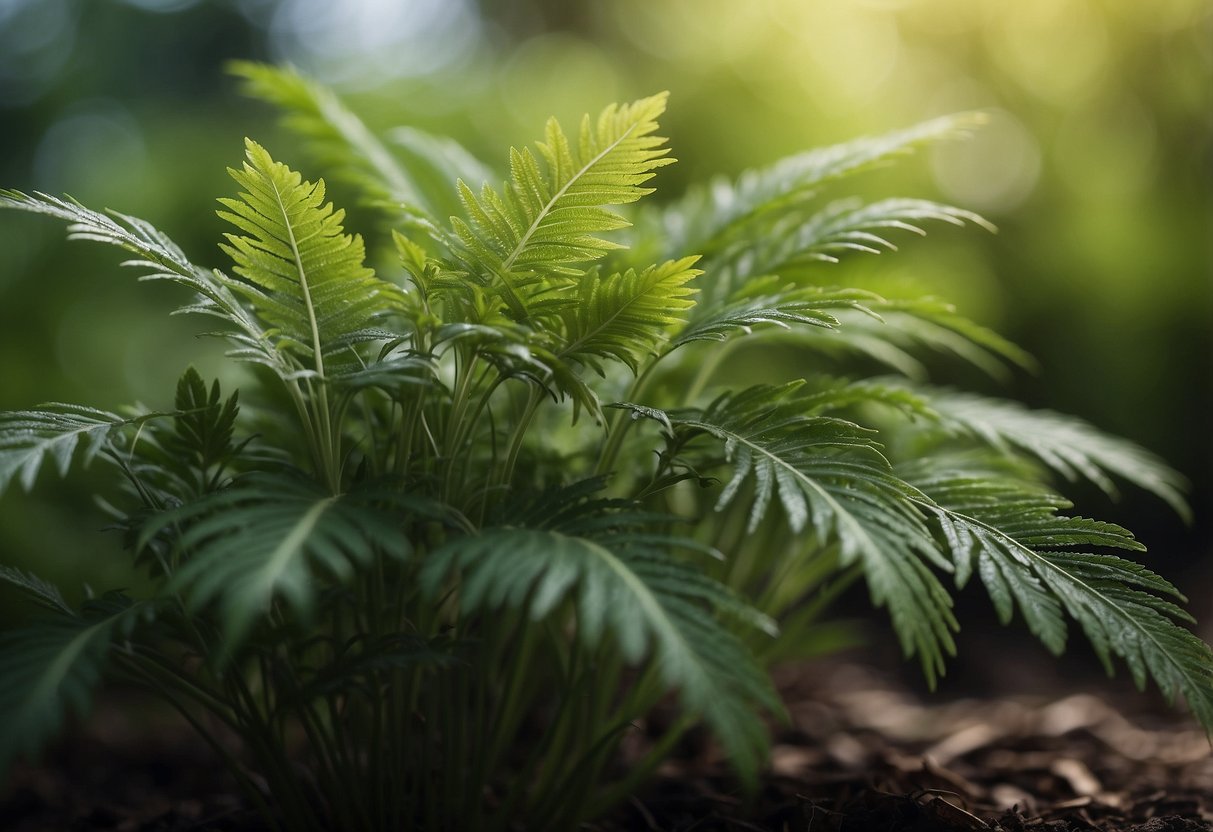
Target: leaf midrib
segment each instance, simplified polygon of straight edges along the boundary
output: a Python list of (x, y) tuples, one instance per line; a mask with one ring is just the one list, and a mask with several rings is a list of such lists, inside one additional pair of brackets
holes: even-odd
[(564, 196), (568, 189), (625, 140), (638, 127), (638, 123), (633, 123), (614, 141), (609, 144), (598, 154), (572, 175), (566, 183), (558, 190), (541, 210), (502, 265), (502, 271), (508, 271), (512, 265), (525, 249), (527, 243), (544, 219), (554, 208), (557, 202)]
[[(1090, 584), (999, 529), (985, 522), (933, 502), (924, 502), (914, 499), (919, 505), (933, 511), (940, 511), (986, 530), (1016, 549), (1028, 556), (1033, 563), (1041, 565), (1071, 581), (1099, 599), (1114, 614), (1125, 621), (1152, 644), (1158, 656), (1162, 656), (1180, 675), (1192, 690), (1198, 690), (1203, 682), (1192, 677), (1182, 663), (1172, 657), (1171, 653), (1145, 628), (1139, 625), (1136, 619), (1116, 603)], [(1127, 660), (1122, 654), (1121, 658)]]
[(273, 176), (272, 171), (266, 171), (266, 178), (272, 189), (276, 203), (281, 213), (298, 274), (304, 302), (312, 335), (316, 372), (323, 379), (325, 375), (319, 329), (307, 277), (296, 240), (292, 223), (279, 189), (277, 180)]

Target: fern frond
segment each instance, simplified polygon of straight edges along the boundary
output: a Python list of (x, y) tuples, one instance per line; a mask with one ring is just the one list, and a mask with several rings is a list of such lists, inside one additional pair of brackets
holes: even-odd
[(716, 180), (706, 187), (693, 189), (680, 201), (667, 208), (651, 226), (662, 238), (663, 251), (698, 251), (711, 255), (745, 233), (750, 223), (802, 205), (815, 197), (823, 184), (907, 153), (924, 144), (952, 136), (962, 135), (985, 120), (980, 113), (966, 113), (946, 116), (880, 136), (861, 138), (837, 145), (810, 150), (781, 160), (766, 168), (745, 173), (735, 182)]
[(74, 610), (67, 604), (57, 586), (34, 575), (6, 565), (0, 564), (0, 580), (17, 587), (33, 602), (53, 612), (70, 615), (74, 615)]
[(667, 95), (663, 93), (627, 105), (606, 107), (595, 123), (586, 115), (574, 145), (554, 119), (548, 121), (544, 141), (537, 144), (546, 171), (530, 150), (511, 150), (511, 179), (500, 194), (486, 184), (478, 196), (462, 180), (457, 185), (468, 219), (452, 218), (452, 223), (464, 247), (466, 259), (477, 269), (504, 282), (503, 295), (516, 314), (528, 314), (524, 301), (529, 287), (545, 277), (568, 277), (579, 273), (572, 266), (597, 259), (620, 245), (596, 235), (627, 226), (625, 219), (603, 207), (630, 203), (652, 191), (642, 186), (658, 167), (671, 163), (663, 138), (653, 135), (658, 127), (656, 119), (664, 112)]
[(566, 345), (559, 351), (562, 356), (585, 362), (601, 358), (612, 358), (625, 364), (635, 373), (641, 355), (653, 352), (668, 328), (683, 321), (683, 314), (695, 304), (691, 298), (696, 290), (686, 284), (703, 272), (692, 268), (698, 257), (687, 257), (638, 271), (632, 269), (603, 278), (593, 271), (579, 283), (577, 306), (566, 318)]
[(423, 589), (435, 596), (453, 575), (459, 575), (458, 601), (463, 614), (506, 607), (523, 611), (533, 620), (543, 619), (570, 602), (575, 613), (578, 637), (591, 647), (609, 633), (628, 662), (637, 663), (649, 656), (666, 686), (678, 690), (689, 712), (702, 715), (723, 744), (738, 772), (752, 783), (765, 757), (766, 731), (754, 703), (776, 711), (781, 709), (769, 683), (747, 650), (712, 614), (716, 610), (752, 612), (724, 587), (706, 578), (697, 568), (669, 554), (676, 548), (699, 549), (699, 545), (653, 530), (654, 523), (668, 522), (668, 518), (635, 513), (635, 509), (612, 510), (609, 501), (576, 508), (566, 495), (566, 517), (548, 528), (497, 527), (454, 540), (428, 555), (421, 576)]
[(52, 216), (68, 222), (68, 239), (94, 241), (116, 246), (136, 255), (136, 259), (125, 261), (121, 264), (144, 272), (140, 280), (166, 280), (183, 286), (198, 294), (193, 302), (178, 309), (178, 313), (208, 314), (236, 327), (236, 332), (216, 333), (234, 340), (241, 346), (240, 357), (275, 365), (274, 356), (267, 346), (262, 328), (242, 305), (232, 290), (233, 279), (217, 271), (211, 271), (192, 264), (177, 245), (166, 235), (144, 220), (116, 212), (103, 213), (92, 210), (70, 199), (62, 199), (40, 193), (29, 195), (17, 191), (0, 189), (0, 206)]
[(1174, 620), (1192, 621), (1189, 615), (1162, 595), (1184, 600), (1172, 584), (1138, 563), (1109, 555), (1080, 551), (1090, 545), (1141, 551), (1145, 549), (1125, 530), (1113, 524), (1056, 514), (1070, 504), (1042, 490), (1011, 481), (970, 477), (946, 471), (925, 472), (926, 465), (917, 466), (921, 475), (909, 477), (931, 500), (922, 506), (935, 517), (957, 563), (958, 577), (971, 572), (973, 561), (1004, 624), (1018, 605), (1029, 628), (1053, 653), (1060, 654), (1065, 648), (1066, 626), (1062, 610), (1077, 621), (1110, 674), (1112, 655), (1124, 659), (1139, 689), (1151, 678), (1171, 701), (1180, 692), (1207, 731), (1213, 731), (1213, 650)]
[(221, 246), (236, 264), (235, 272), (245, 279), (237, 287), (271, 328), (269, 333), (279, 348), (311, 360), (315, 370), (323, 376), (325, 351), (381, 316), (403, 309), (402, 293), (395, 285), (379, 279), (364, 264), (364, 247), (361, 237), (345, 235), (341, 224), (345, 213), (324, 202), (324, 182), (306, 183), (299, 174), (272, 159), (263, 147), (246, 139), (247, 160), (241, 170), (228, 169), (231, 176), (244, 190), (239, 199), (223, 198), (218, 201), (228, 209), (218, 215), (248, 235), (224, 234), (229, 244)]
[(760, 386), (722, 397), (704, 411), (669, 413), (674, 428), (707, 434), (721, 441), (733, 474), (718, 498), (717, 510), (725, 508), (740, 496), (743, 483), (754, 481), (749, 528), (757, 528), (777, 496), (793, 532), (810, 528), (824, 542), (837, 541), (842, 564), (862, 563), (874, 605), (887, 606), (906, 655), (918, 655), (929, 681), (943, 672), (944, 654), (954, 652), (952, 633), (957, 627), (949, 596), (928, 564), (949, 570), (912, 499), (916, 492), (896, 477), (879, 450), (872, 432), (839, 418), (804, 415), (805, 404), (797, 395), (801, 383), (778, 387)]
[(1112, 497), (1118, 496), (1113, 476), (1119, 477), (1160, 497), (1185, 518), (1190, 518), (1190, 510), (1182, 493), (1185, 483), (1182, 477), (1158, 457), (1129, 441), (1107, 435), (1083, 420), (1045, 410), (1030, 410), (1017, 403), (947, 390), (923, 389), (946, 427), (979, 439), (1003, 451), (1028, 454), (1068, 480), (1086, 479)]
[(832, 288), (805, 287), (783, 290), (777, 294), (753, 297), (749, 294), (722, 307), (712, 314), (693, 321), (675, 335), (671, 340), (670, 351), (697, 341), (723, 341), (738, 335), (749, 335), (752, 331), (761, 327), (776, 327), (782, 329), (804, 326), (831, 329), (841, 326), (835, 311), (852, 309), (874, 315), (866, 304), (871, 304), (880, 300), (876, 295), (859, 290)]
[(877, 300), (866, 303), (854, 311), (841, 309), (836, 313), (840, 324), (828, 331), (798, 330), (795, 342), (808, 348), (832, 354), (865, 356), (894, 371), (917, 381), (925, 381), (930, 374), (920, 359), (925, 349), (960, 359), (996, 379), (1007, 378), (1010, 365), (1035, 369), (1035, 360), (1020, 347), (960, 314), (949, 304), (928, 298), (912, 300)]
[(146, 603), (134, 604), (120, 595), (108, 595), (103, 598), (87, 603), (82, 614), (63, 614), (0, 633), (0, 710), (4, 715), (5, 730), (0, 731), (0, 776), (6, 773), (19, 756), (37, 754), (60, 730), (69, 714), (82, 715), (88, 711), (94, 690), (99, 683), (114, 635), (124, 635), (150, 607)]
[(317, 571), (344, 582), (379, 553), (399, 560), (412, 551), (399, 515), (375, 506), (377, 500), (393, 499), (396, 509), (416, 507), (403, 496), (345, 494), (332, 496), (315, 483), (286, 476), (259, 475), (247, 477), (233, 486), (149, 519), (141, 532), (137, 548), (144, 549), (154, 538), (166, 536), (173, 546), (172, 559), (182, 561), (169, 584), (173, 591), (181, 591), (195, 608), (215, 602), (220, 610), (226, 649), (235, 650), (255, 621), (278, 599), (303, 619), (312, 613), (319, 585), (315, 575)]
[(898, 198), (866, 203), (856, 199), (841, 200), (803, 216), (797, 211), (781, 215), (732, 246), (727, 247), (711, 258), (710, 280), (706, 281), (705, 290), (715, 302), (729, 300), (755, 276), (779, 273), (785, 276), (814, 262), (837, 263), (844, 253), (859, 252), (874, 254), (898, 248), (888, 237), (889, 230), (904, 231), (926, 236), (922, 225), (927, 221), (937, 221), (959, 226), (970, 223), (994, 230), (992, 225), (975, 213), (928, 200)]
[(334, 178), (357, 186), (369, 204), (386, 210), (391, 218), (411, 224), (429, 224), (432, 219), (448, 216), (461, 207), (450, 186), (457, 179), (478, 183), (493, 179), (493, 172), (453, 139), (430, 134), (413, 127), (396, 127), (389, 132), (390, 142), (406, 154), (403, 163), (331, 89), (290, 67), (280, 67), (248, 61), (232, 61), (227, 68), (244, 81), (242, 92), (279, 108), (284, 126), (309, 140), (309, 150), (320, 166), (334, 172)]
[(118, 429), (173, 415), (174, 413), (156, 412), (127, 417), (83, 406), (58, 403), (43, 404), (39, 410), (0, 412), (0, 494), (17, 478), (26, 491), (32, 488), (46, 459), (52, 459), (60, 476), (67, 474), (77, 450), (83, 441), (82, 463), (87, 465), (104, 449), (112, 433)]

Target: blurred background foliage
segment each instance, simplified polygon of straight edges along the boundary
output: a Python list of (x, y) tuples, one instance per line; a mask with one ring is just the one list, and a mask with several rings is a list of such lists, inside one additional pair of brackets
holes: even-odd
[[(893, 256), (849, 262), (840, 278), (889, 287), (919, 282), (1024, 346), (1041, 360), (1042, 371), (985, 388), (1083, 417), (1156, 450), (1192, 479), (1198, 522), (1187, 529), (1160, 504), (1136, 493), (1119, 507), (1080, 493), (1080, 509), (1124, 522), (1152, 547), (1152, 565), (1185, 586), (1199, 611), (1211, 606), (1209, 504), (1213, 498), (1213, 170), (1213, 7), (1205, 0), (1025, 0), (1016, 4), (969, 0), (340, 0), (0, 0), (0, 186), (59, 193), (147, 218), (174, 237), (197, 262), (222, 266), (214, 199), (233, 190), (223, 170), (240, 159), (242, 136), (257, 136), (279, 158), (315, 179), (297, 140), (281, 132), (267, 107), (242, 99), (222, 65), (232, 57), (290, 62), (336, 87), (373, 126), (413, 125), (454, 136), (499, 169), (509, 145), (531, 141), (551, 113), (568, 123), (606, 103), (669, 89), (673, 100), (664, 124), (681, 163), (661, 173), (658, 196), (715, 173), (732, 174), (804, 148), (907, 125), (940, 113), (977, 108), (990, 113), (990, 123), (968, 142), (948, 144), (866, 180), (879, 193), (935, 196), (984, 213), (1000, 227), (999, 235), (945, 229)], [(205, 325), (163, 314), (175, 303), (170, 287), (137, 285), (119, 270), (113, 252), (81, 243), (64, 246), (62, 226), (33, 216), (0, 214), (0, 409), (16, 409), (55, 399), (113, 409), (132, 400), (163, 407), (186, 364), (238, 383), (218, 344), (192, 338)], [(81, 590), (131, 582), (85, 478), (44, 478), (31, 496), (9, 494), (0, 503), (0, 557)]]

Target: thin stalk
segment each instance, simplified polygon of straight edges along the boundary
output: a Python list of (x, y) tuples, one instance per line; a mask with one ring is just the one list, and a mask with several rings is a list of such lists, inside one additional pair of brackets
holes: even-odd
[(495, 484), (500, 485), (508, 485), (512, 480), (514, 470), (521, 448), (538, 406), (543, 396), (542, 390), (537, 386), (533, 386), (530, 390), (527, 401), (511, 436), (504, 462), (500, 469)]

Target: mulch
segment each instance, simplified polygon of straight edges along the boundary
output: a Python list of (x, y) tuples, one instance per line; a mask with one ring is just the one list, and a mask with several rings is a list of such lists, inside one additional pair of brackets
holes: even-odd
[[(661, 770), (655, 783), (605, 820), (586, 827), (595, 832), (658, 830), (665, 832), (928, 832), (1088, 832), (1192, 832), (1213, 829), (1213, 755), (1204, 733), (1186, 717), (1088, 694), (983, 697), (942, 702), (919, 694), (860, 663), (827, 663), (781, 674), (778, 679), (790, 720), (775, 728), (771, 767), (757, 795), (741, 795), (713, 743), (693, 736)], [(142, 715), (126, 701), (103, 701), (92, 719), (38, 765), (20, 768), (0, 800), (0, 829), (15, 832), (114, 830), (128, 832), (259, 832), (262, 827), (188, 731)]]
[(1209, 739), (1191, 719), (1153, 707), (1138, 712), (1142, 702), (1132, 696), (1117, 705), (1092, 694), (984, 697), (938, 703), (863, 665), (844, 665), (787, 672), (778, 678), (791, 723), (777, 730), (770, 771), (758, 796), (746, 799), (730, 783), (724, 761), (711, 759), (711, 750), (669, 763), (651, 792), (631, 802), (613, 822), (597, 827), (605, 832), (625, 829), (709, 832), (715, 830), (760, 830), (764, 832), (973, 832), (989, 830), (1000, 832), (1192, 832), (1213, 829), (1213, 759)]

